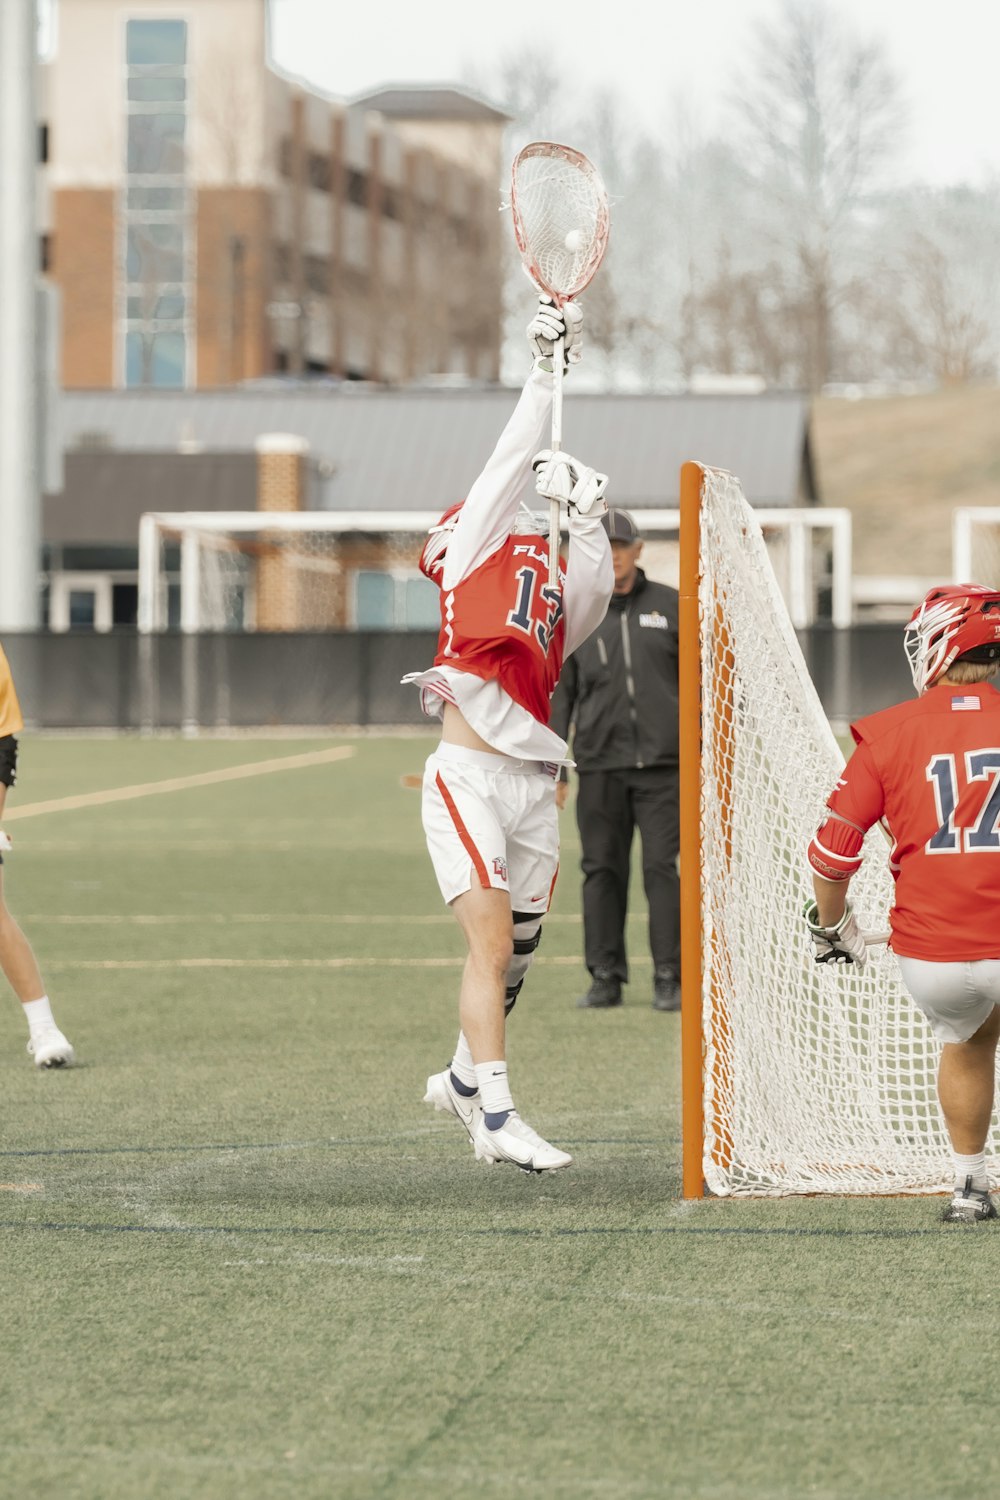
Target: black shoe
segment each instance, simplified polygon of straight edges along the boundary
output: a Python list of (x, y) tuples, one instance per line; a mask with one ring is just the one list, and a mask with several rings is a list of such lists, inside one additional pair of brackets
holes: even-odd
[(997, 1210), (987, 1190), (973, 1189), (971, 1176), (967, 1176), (962, 1189), (956, 1188), (952, 1200), (941, 1216), (943, 1222), (971, 1225), (997, 1218)]
[(594, 976), (591, 986), (587, 993), (577, 1000), (577, 1008), (613, 1008), (622, 1004), (621, 983), (617, 978), (597, 972)]
[(666, 969), (654, 975), (654, 994), (652, 1004), (653, 1010), (668, 1012), (678, 1012), (681, 1008), (681, 989), (680, 984), (673, 972)]

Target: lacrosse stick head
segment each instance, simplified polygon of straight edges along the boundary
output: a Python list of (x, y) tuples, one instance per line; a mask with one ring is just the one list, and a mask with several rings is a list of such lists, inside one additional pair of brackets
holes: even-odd
[(587, 157), (569, 146), (541, 141), (528, 144), (517, 154), (512, 168), (511, 205), (515, 235), (524, 268), (533, 283), (559, 306), (583, 292), (603, 260), (611, 226), (607, 193), (599, 173)]

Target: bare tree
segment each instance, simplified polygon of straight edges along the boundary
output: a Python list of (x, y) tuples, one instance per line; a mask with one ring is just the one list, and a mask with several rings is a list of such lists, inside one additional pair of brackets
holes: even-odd
[(895, 147), (903, 117), (897, 85), (880, 44), (861, 40), (824, 0), (785, 0), (778, 22), (758, 28), (753, 74), (736, 99), (744, 159), (774, 252), (787, 274), (789, 308), (796, 307), (797, 378), (809, 389), (816, 390), (832, 375), (835, 362), (836, 313), (843, 286), (843, 268), (856, 227), (855, 212), (877, 182)]

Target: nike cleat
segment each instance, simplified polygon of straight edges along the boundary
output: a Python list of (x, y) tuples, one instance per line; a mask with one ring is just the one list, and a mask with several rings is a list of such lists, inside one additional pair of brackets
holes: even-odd
[(474, 1143), (483, 1112), (479, 1093), (468, 1097), (462, 1095), (453, 1087), (449, 1068), (438, 1074), (432, 1075), (427, 1079), (427, 1089), (423, 1102), (433, 1104), (436, 1109), (453, 1115), (465, 1128)]
[(508, 1116), (504, 1124), (496, 1130), (490, 1130), (482, 1118), (474, 1136), (474, 1145), (476, 1158), (489, 1164), (512, 1163), (525, 1172), (536, 1173), (558, 1170), (572, 1164), (571, 1156), (548, 1143), (533, 1130), (515, 1111)]
[(57, 1027), (52, 1025), (27, 1042), (27, 1051), (32, 1056), (36, 1068), (48, 1069), (72, 1065), (75, 1061), (75, 1053), (72, 1046)]

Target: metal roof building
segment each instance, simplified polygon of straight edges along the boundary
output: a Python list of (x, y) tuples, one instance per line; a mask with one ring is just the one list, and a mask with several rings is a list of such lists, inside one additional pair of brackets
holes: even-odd
[[(68, 392), (59, 397), (59, 441), (66, 458), (66, 490), (47, 504), (65, 543), (75, 515), (95, 541), (96, 511), (107, 517), (109, 541), (132, 537), (142, 509), (234, 508), (234, 492), (250, 478), (247, 461), (260, 434), (291, 433), (308, 441), (313, 467), (310, 509), (435, 511), (465, 494), (491, 450), (516, 401), (517, 392), (507, 388), (383, 390), (345, 384), (314, 389), (236, 390), (216, 393)], [(818, 500), (810, 441), (808, 399), (800, 394), (728, 395), (634, 395), (571, 393), (565, 407), (564, 446), (610, 475), (609, 494), (615, 504), (639, 509), (677, 505), (680, 464), (692, 458), (737, 474), (751, 503), (772, 506), (808, 505)], [(116, 468), (131, 481), (119, 487), (112, 479)], [(254, 509), (256, 499), (250, 490), (241, 508)]]

